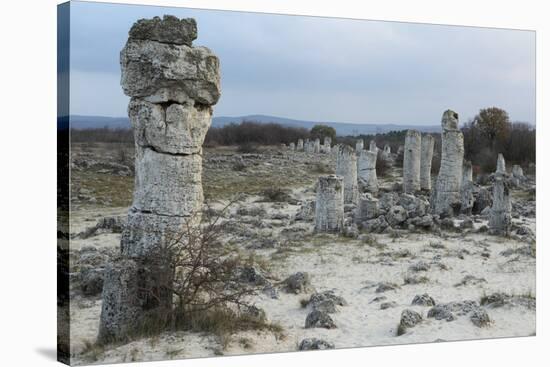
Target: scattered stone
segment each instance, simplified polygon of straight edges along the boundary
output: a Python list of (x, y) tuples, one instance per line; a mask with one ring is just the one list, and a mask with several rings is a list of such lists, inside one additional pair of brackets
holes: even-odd
[(393, 227), (402, 223), (405, 222), (408, 217), (407, 212), (402, 206), (398, 205), (393, 205), (390, 209), (386, 215), (386, 219), (389, 225)]
[(417, 312), (409, 309), (406, 309), (402, 311), (397, 333), (398, 336), (402, 335), (406, 333), (407, 329), (411, 328), (419, 324), (422, 320), (422, 316)]
[(489, 308), (498, 308), (506, 306), (512, 307), (517, 306), (523, 306), (529, 309), (534, 310), (536, 309), (536, 298), (530, 295), (511, 295), (500, 292), (497, 292), (490, 295), (481, 298), (481, 305), (485, 306)]
[(395, 290), (399, 288), (399, 286), (393, 283), (385, 282), (382, 282), (378, 283), (378, 286), (375, 291), (377, 293), (381, 293), (392, 290)]
[(326, 292), (316, 293), (312, 294), (308, 303), (312, 308), (313, 310), (317, 310), (322, 311), (328, 313), (335, 313), (337, 310), (336, 306), (347, 306), (347, 303), (343, 297), (336, 296), (333, 291), (324, 291)]
[(321, 328), (332, 329), (336, 328), (336, 325), (330, 316), (325, 312), (317, 310), (313, 310), (307, 315), (305, 323), (305, 328)]
[(411, 304), (413, 305), (424, 306), (435, 306), (436, 302), (435, 301), (432, 297), (425, 293), (425, 294), (420, 295), (416, 295), (413, 299)]
[(491, 320), (488, 314), (485, 310), (481, 308), (476, 308), (478, 309), (473, 310), (470, 316), (470, 319), (475, 326), (480, 327), (485, 327), (490, 325), (491, 324)]
[(300, 351), (317, 350), (335, 349), (334, 348), (334, 344), (321, 339), (313, 338), (306, 338), (308, 339), (304, 339), (300, 342), (299, 349)]
[(298, 272), (285, 279), (283, 283), (285, 284), (287, 292), (297, 294), (302, 293), (310, 292), (313, 288), (311, 284), (310, 275), (306, 272)]
[(416, 263), (409, 266), (409, 270), (414, 272), (429, 271), (430, 267), (430, 265), (424, 261), (420, 261)]
[(482, 278), (479, 278), (472, 275), (466, 275), (460, 282), (454, 285), (456, 287), (464, 286), (469, 285), (477, 285), (483, 283), (487, 283), (486, 279)]
[(393, 301), (389, 301), (391, 302), (384, 302), (380, 304), (380, 309), (383, 310), (390, 308), (392, 308), (397, 307), (397, 303)]

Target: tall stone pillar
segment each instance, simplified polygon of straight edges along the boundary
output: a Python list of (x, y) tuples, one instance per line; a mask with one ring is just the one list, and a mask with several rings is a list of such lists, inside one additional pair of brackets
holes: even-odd
[(458, 114), (451, 110), (446, 110), (442, 117), (442, 141), (441, 164), (438, 177), (436, 183), (435, 189), (432, 193), (432, 209), (435, 214), (451, 216), (456, 214), (460, 211), (461, 205), (461, 201), (460, 194), (462, 178), (462, 170), (464, 154), (464, 141), (462, 132), (458, 128)]
[(406, 134), (405, 140), (403, 164), (403, 191), (406, 193), (413, 193), (420, 190), (420, 181), (421, 159), (421, 135), (419, 131), (415, 130), (408, 130)]
[(335, 175), (329, 175), (325, 176), (320, 176), (317, 187), (315, 213), (315, 232), (338, 232), (342, 231), (344, 223), (344, 190), (343, 177)]
[(296, 150), (299, 151), (303, 151), (304, 149), (304, 143), (303, 139), (298, 139), (297, 144)]
[(433, 136), (428, 134), (423, 136), (421, 140), (421, 156), (420, 179), (420, 188), (423, 190), (431, 190), (431, 172), (433, 155), (434, 145), (434, 140)]
[(289, 150), (291, 151), (295, 151), (295, 144), (296, 143), (292, 142), (290, 143), (289, 144)]
[(506, 174), (506, 167), (505, 160), (502, 154), (500, 153), (499, 152), (497, 160), (496, 173), (499, 174)]
[(377, 218), (379, 215), (379, 203), (378, 199), (374, 198), (368, 193), (363, 193), (359, 198), (356, 214), (355, 221), (358, 224), (370, 219)]
[(378, 148), (376, 144), (376, 141), (375, 140), (371, 140), (369, 144), (369, 151), (378, 153)]
[(129, 30), (129, 38), (120, 55), (122, 73), (121, 84), (125, 94), (131, 97), (128, 112), (134, 132), (135, 148), (135, 180), (133, 202), (128, 213), (128, 223), (121, 236), (121, 258), (109, 265), (106, 270), (98, 342), (123, 340), (151, 325), (159, 327), (170, 321), (174, 270), (171, 265), (168, 249), (188, 226), (199, 225), (203, 201), (202, 178), (202, 144), (211, 123), (212, 107), (220, 97), (219, 59), (206, 47), (192, 47), (192, 42), (197, 36), (196, 20), (165, 16), (139, 20)]
[(352, 148), (346, 145), (339, 146), (336, 162), (336, 175), (343, 177), (344, 187), (344, 203), (357, 203), (358, 191), (357, 168), (357, 158), (355, 153)]
[(364, 149), (364, 143), (363, 139), (358, 139), (356, 142), (355, 148), (356, 152), (358, 152)]
[(320, 140), (319, 138), (316, 138), (314, 143), (313, 152), (316, 153), (320, 153), (320, 147), (321, 149)]
[(362, 150), (357, 153), (358, 179), (358, 184), (362, 191), (373, 193), (378, 193), (378, 184), (376, 170), (377, 153), (374, 151), (370, 151)]
[(325, 137), (324, 140), (323, 148), (323, 152), (329, 154), (331, 153), (331, 144), (332, 142), (330, 137)]
[(463, 174), (461, 190), (461, 213), (471, 215), (475, 199), (473, 193), (474, 188), (473, 184), (473, 180), (472, 165), (470, 161), (465, 161), (463, 167)]

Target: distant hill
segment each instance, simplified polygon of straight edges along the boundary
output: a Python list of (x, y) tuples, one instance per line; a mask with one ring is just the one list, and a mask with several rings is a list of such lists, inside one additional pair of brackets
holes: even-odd
[[(287, 126), (300, 127), (310, 129), (315, 125), (321, 123), (335, 128), (337, 135), (343, 136), (350, 135), (385, 133), (392, 131), (396, 131), (410, 129), (415, 129), (424, 132), (440, 132), (440, 125), (414, 125), (392, 124), (367, 123), (362, 124), (339, 122), (319, 122), (291, 119), (273, 116), (261, 115), (246, 115), (248, 116), (228, 117), (225, 116), (213, 117), (212, 127), (222, 127), (230, 123), (239, 123), (243, 121), (253, 121), (261, 123), (268, 123), (272, 122)], [(78, 129), (86, 129), (107, 127), (112, 129), (121, 128), (129, 128), (130, 124), (127, 117), (115, 117), (93, 116), (71, 115), (71, 127)]]

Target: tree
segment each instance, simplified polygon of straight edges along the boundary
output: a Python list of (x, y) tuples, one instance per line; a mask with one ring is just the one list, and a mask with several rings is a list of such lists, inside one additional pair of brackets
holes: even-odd
[(314, 139), (319, 138), (322, 142), (325, 137), (330, 137), (333, 143), (334, 142), (336, 141), (336, 132), (334, 128), (326, 125), (319, 124), (317, 125), (316, 125), (311, 129), (310, 134), (311, 138)]
[(508, 114), (505, 110), (495, 107), (480, 110), (479, 114), (475, 116), (473, 122), (488, 141), (492, 150), (497, 149), (496, 143), (505, 141), (508, 137), (511, 125)]

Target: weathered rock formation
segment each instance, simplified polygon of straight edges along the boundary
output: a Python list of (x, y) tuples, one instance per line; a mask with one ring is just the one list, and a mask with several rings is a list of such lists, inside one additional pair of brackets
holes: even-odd
[(378, 153), (378, 148), (376, 144), (376, 141), (375, 140), (371, 140), (369, 144), (369, 151)]
[(378, 199), (374, 198), (369, 194), (365, 192), (365, 194), (360, 195), (355, 218), (356, 223), (362, 223), (365, 221), (375, 218), (379, 217), (379, 203)]
[(316, 153), (320, 153), (321, 146), (320, 145), (320, 140), (321, 139), (317, 138), (314, 143), (313, 152)]
[(356, 142), (355, 148), (356, 152), (358, 152), (364, 149), (364, 141), (362, 139), (358, 139)]
[(289, 150), (291, 151), (295, 151), (296, 147), (295, 149), (295, 144), (296, 143), (292, 142), (290, 143), (289, 144)]
[(421, 139), (421, 156), (420, 179), (420, 188), (423, 190), (431, 190), (431, 172), (433, 155), (434, 147), (434, 140), (433, 136), (428, 134), (429, 135), (424, 135)]
[(298, 139), (297, 144), (296, 150), (299, 151), (303, 151), (304, 149), (304, 143), (303, 139)]
[(357, 158), (355, 153), (352, 148), (347, 145), (341, 145), (338, 149), (336, 160), (336, 175), (343, 177), (344, 187), (344, 203), (357, 203), (358, 191), (357, 168)]
[(497, 161), (497, 170), (495, 173), (495, 179), (493, 185), (493, 201), (489, 218), (489, 229), (492, 234), (501, 235), (507, 235), (510, 233), (511, 223), (511, 203), (509, 186), (506, 178), (505, 161), (501, 153), (499, 155)]
[(325, 137), (324, 139), (324, 143), (322, 149), (323, 152), (329, 154), (331, 151), (331, 145), (332, 141), (330, 137)]
[(498, 154), (496, 170), (496, 174), (506, 174), (506, 167), (505, 160), (502, 154), (500, 153)]
[(461, 207), (460, 211), (464, 214), (471, 215), (475, 200), (474, 197), (473, 174), (472, 173), (472, 165), (470, 161), (465, 161), (463, 167), (463, 176), (461, 185)]
[(126, 339), (152, 323), (158, 326), (169, 321), (172, 305), (172, 284), (174, 271), (167, 259), (167, 249), (187, 226), (198, 224), (203, 201), (202, 176), (202, 145), (212, 117), (212, 105), (216, 104), (220, 96), (219, 60), (208, 48), (190, 46), (197, 35), (195, 20), (166, 16), (162, 18), (143, 19), (132, 25), (127, 42), (121, 53), (122, 85), (125, 94), (131, 97), (128, 112), (134, 131), (135, 145), (135, 180), (133, 202), (128, 214), (128, 221), (121, 238), (121, 258), (109, 265), (105, 273), (102, 309), (98, 340), (102, 342)]
[(332, 175), (318, 177), (319, 179), (317, 189), (315, 209), (315, 230), (318, 232), (338, 232), (342, 231), (344, 224), (344, 181), (343, 177)]
[(405, 139), (403, 166), (403, 191), (406, 193), (413, 193), (420, 190), (420, 179), (421, 157), (421, 135), (419, 131), (413, 130), (408, 130)]
[(357, 152), (358, 184), (362, 191), (374, 193), (378, 193), (378, 183), (377, 179), (376, 170), (377, 152), (371, 151), (362, 150)]
[(462, 169), (464, 154), (464, 141), (462, 132), (458, 128), (458, 113), (447, 109), (442, 116), (442, 141), (441, 164), (435, 188), (432, 193), (432, 209), (435, 214), (442, 215), (453, 215), (459, 212), (461, 207), (461, 201), (460, 194), (462, 178)]

